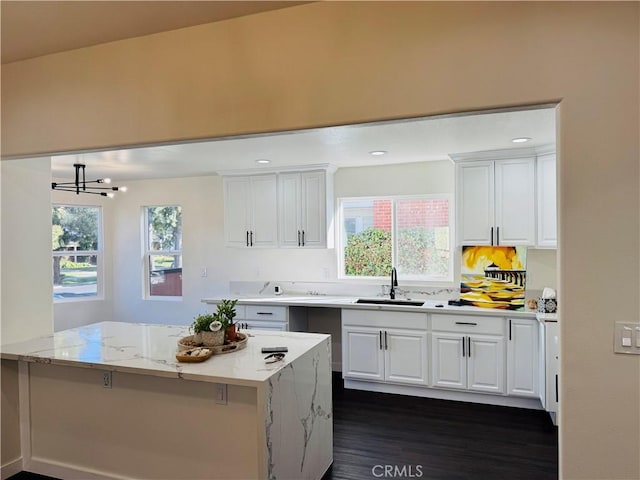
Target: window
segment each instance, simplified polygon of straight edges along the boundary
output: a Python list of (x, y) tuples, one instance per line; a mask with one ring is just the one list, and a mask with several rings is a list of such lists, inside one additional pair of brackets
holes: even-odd
[(101, 265), (102, 261), (101, 244), (101, 208), (97, 206), (86, 206), (52, 205), (52, 240), (53, 262), (53, 297), (55, 301), (60, 301), (102, 296)]
[(385, 197), (340, 199), (341, 228), (341, 264), (340, 269), (342, 278), (385, 278), (389, 276), (392, 266), (396, 267), (400, 278), (405, 280), (426, 281), (452, 281), (452, 239), (450, 234), (451, 216), (449, 195), (431, 195), (418, 197)]
[(149, 206), (144, 208), (145, 244), (145, 259), (146, 293), (148, 297), (182, 297), (182, 223), (180, 206)]

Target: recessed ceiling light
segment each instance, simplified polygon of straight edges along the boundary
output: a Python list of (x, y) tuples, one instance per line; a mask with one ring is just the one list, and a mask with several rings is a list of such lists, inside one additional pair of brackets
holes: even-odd
[(260, 164), (269, 164), (270, 162), (270, 160), (266, 159), (257, 159), (256, 162)]
[(386, 151), (381, 150), (378, 150), (374, 151), (369, 151), (370, 155), (377, 156), (385, 155), (388, 152)]
[(514, 143), (525, 143), (531, 140), (531, 138), (529, 137), (516, 137), (518, 138), (513, 138), (512, 141)]

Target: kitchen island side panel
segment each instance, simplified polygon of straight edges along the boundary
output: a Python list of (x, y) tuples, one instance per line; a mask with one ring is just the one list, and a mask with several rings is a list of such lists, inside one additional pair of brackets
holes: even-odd
[(331, 343), (329, 337), (275, 374), (268, 380), (265, 388), (266, 452), (269, 479), (320, 479), (333, 462), (333, 425), (332, 392)]
[(96, 473), (108, 478), (138, 478), (175, 479), (179, 478), (242, 479), (259, 477), (258, 448), (255, 439), (263, 421), (258, 415), (257, 387), (227, 385), (227, 404), (216, 404), (216, 384), (203, 382), (112, 372), (112, 388), (103, 388), (103, 370), (62, 366), (40, 363), (30, 363), (29, 385), (32, 457), (35, 472), (48, 474), (47, 465), (60, 466), (75, 470)]

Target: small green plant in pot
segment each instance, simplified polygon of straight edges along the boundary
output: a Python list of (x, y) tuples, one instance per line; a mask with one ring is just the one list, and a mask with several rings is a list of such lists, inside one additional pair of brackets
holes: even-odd
[(206, 314), (201, 314), (195, 317), (191, 327), (194, 342), (201, 344), (204, 346), (216, 346), (224, 344), (225, 334), (225, 330), (218, 314), (208, 313)]
[(225, 331), (226, 340), (232, 342), (236, 340), (236, 327), (233, 320), (236, 315), (235, 307), (238, 301), (237, 299), (231, 300), (223, 299), (220, 304), (217, 305), (217, 310), (216, 315), (218, 319), (222, 324)]

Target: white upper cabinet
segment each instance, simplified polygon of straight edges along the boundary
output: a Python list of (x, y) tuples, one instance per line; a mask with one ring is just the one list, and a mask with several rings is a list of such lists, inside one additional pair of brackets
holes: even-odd
[(557, 193), (556, 180), (556, 153), (548, 153), (537, 156), (537, 197), (538, 215), (537, 246), (548, 248), (557, 248), (557, 216), (556, 197)]
[(279, 214), (279, 226), (280, 246), (287, 247), (325, 247), (327, 243), (326, 215), (327, 211), (327, 176), (325, 171), (312, 171), (297, 173), (283, 173), (278, 175)]
[(492, 239), (494, 220), (494, 161), (479, 161), (460, 164), (456, 166), (457, 180), (457, 207), (458, 243), (466, 245), (492, 245)]
[(539, 155), (536, 160), (536, 152), (530, 148), (525, 151), (519, 150), (484, 152), (474, 154), (452, 155), (456, 165), (456, 187), (457, 203), (456, 207), (457, 241), (458, 245), (517, 245), (556, 248), (556, 239), (555, 154)]
[(495, 209), (496, 245), (535, 245), (535, 158), (530, 157), (511, 160), (500, 160), (495, 162)]
[(227, 246), (242, 247), (277, 247), (278, 242), (277, 221), (277, 176), (273, 175), (239, 176), (232, 176), (223, 178), (224, 190), (225, 240)]
[(489, 161), (472, 161), (458, 163), (456, 167), (457, 175), (457, 189), (458, 243), (465, 245), (535, 245), (535, 157), (520, 158)]
[(225, 240), (226, 246), (239, 247), (302, 247), (331, 248), (333, 233), (330, 228), (334, 223), (328, 219), (333, 215), (333, 200), (332, 177), (328, 169), (317, 170), (277, 172), (272, 174), (240, 175), (236, 171), (227, 173), (222, 171), (224, 190)]

